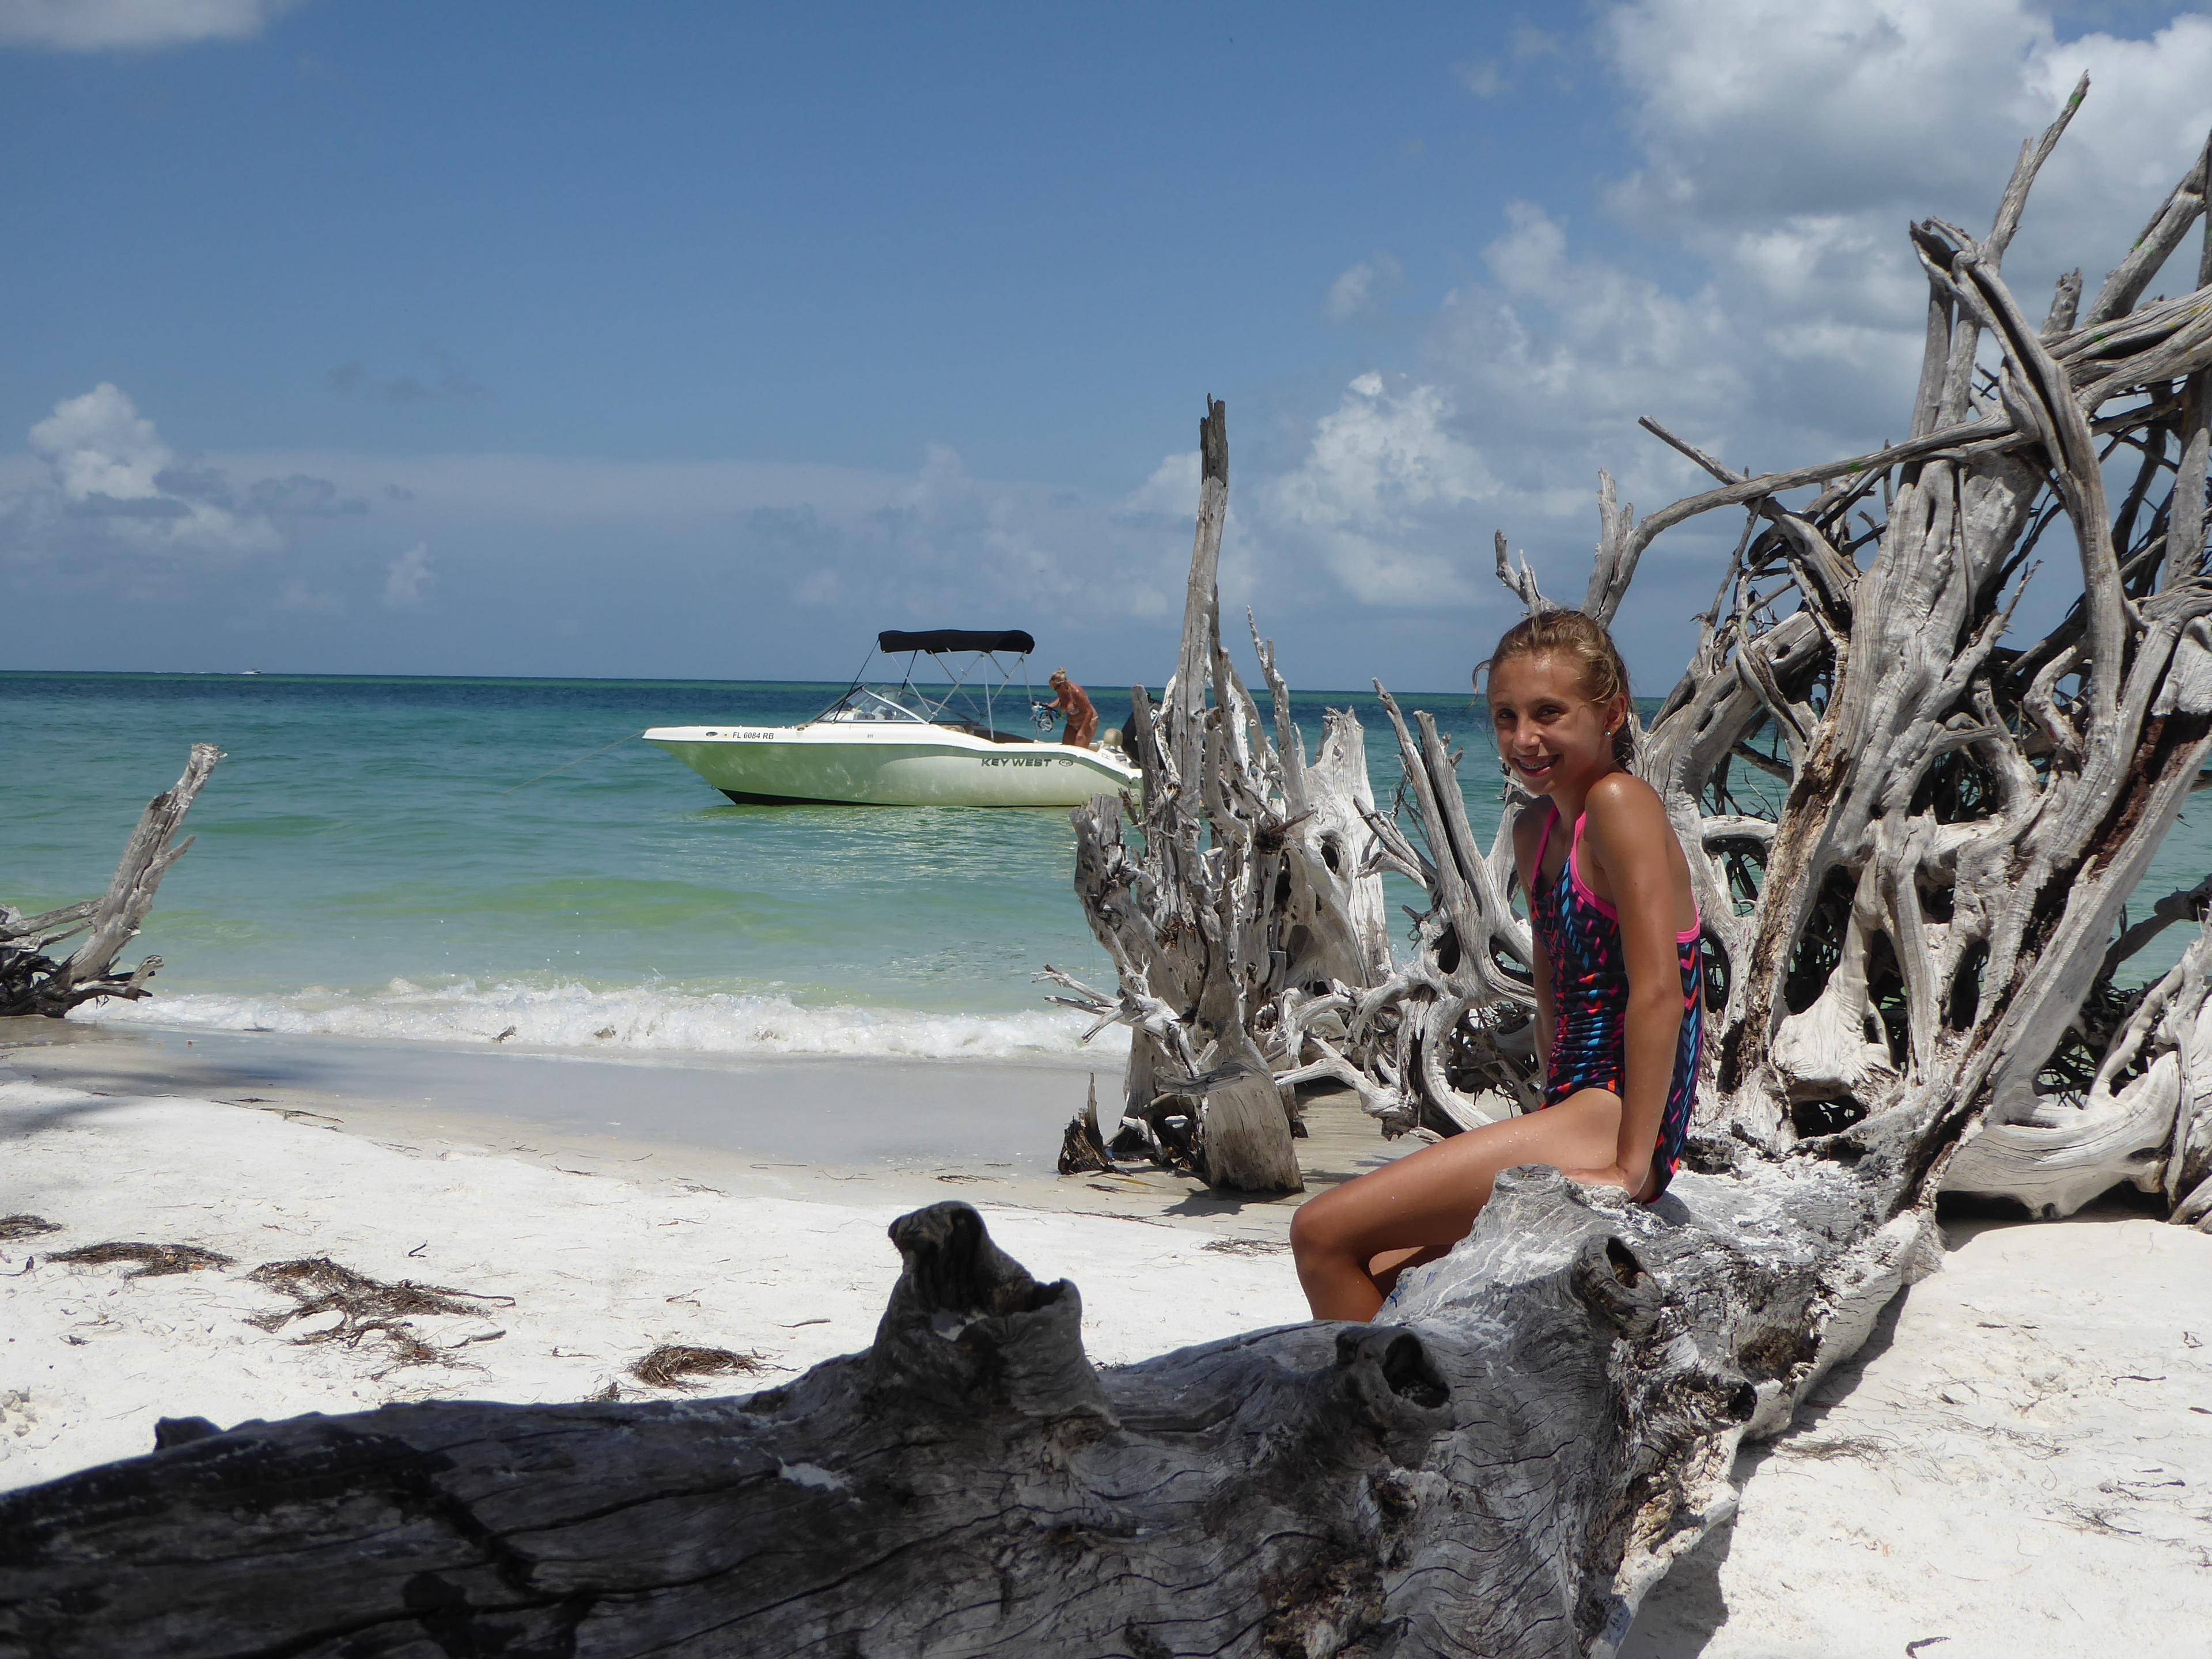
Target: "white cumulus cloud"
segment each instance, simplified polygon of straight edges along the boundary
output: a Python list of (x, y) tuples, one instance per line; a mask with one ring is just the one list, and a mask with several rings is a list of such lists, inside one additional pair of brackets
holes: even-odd
[(1497, 488), (1480, 453), (1446, 428), (1455, 410), (1447, 397), (1433, 385), (1409, 385), (1393, 391), (1379, 374), (1369, 373), (1351, 382), (1336, 409), (1318, 421), (1308, 453), (1297, 471), (1262, 482), (1258, 494), (1271, 538), (1312, 547), (1341, 588), (1363, 604), (1413, 605), (1468, 599), (1468, 565), (1437, 545), (1440, 520), (1447, 541), (1468, 506), (1493, 498)]
[(0, 44), (83, 52), (117, 49), (150, 49), (214, 40), (241, 40), (258, 34), (273, 18), (301, 3), (301, 0), (0, 0)]
[(2042, 285), (2063, 264), (2087, 259), (2093, 288), (2197, 152), (2212, 122), (2212, 16), (2182, 11), (2144, 39), (2096, 33), (2063, 41), (2047, 9), (2008, 0), (1637, 0), (1607, 13), (1602, 33), (1612, 68), (1625, 87), (1644, 164), (1613, 187), (1611, 204), (1630, 224), (1680, 240), (1721, 264), (1741, 267), (1752, 287), (1784, 311), (1884, 318), (1919, 281), (1900, 234), (1907, 219), (1942, 213), (1978, 231), (1986, 227), (2021, 139), (2049, 124), (2084, 70), (2091, 93), (2039, 181), (2008, 269)]
[(1405, 275), (1401, 263), (1388, 252), (1381, 252), (1348, 268), (1333, 282), (1324, 301), (1324, 314), (1332, 321), (1343, 321), (1378, 307), (1381, 291), (1401, 285)]
[(1197, 449), (1164, 457), (1146, 481), (1124, 500), (1125, 512), (1149, 517), (1189, 519), (1194, 515), (1200, 499), (1201, 458)]
[(225, 491), (220, 477), (178, 466), (176, 455), (124, 392), (104, 381), (85, 394), (58, 402), (51, 416), (29, 429), (29, 447), (47, 467), (51, 485), (12, 503), (11, 519), (66, 526), (68, 539), (98, 538), (146, 550), (175, 552), (252, 553), (274, 550), (280, 539), (265, 515), (236, 513), (216, 497)]
[(419, 541), (388, 565), (383, 592), (383, 602), (387, 608), (398, 610), (418, 608), (423, 601), (424, 591), (433, 579), (427, 541)]
[[(2144, 26), (2138, 39), (2098, 32), (2064, 40), (2048, 9), (2016, 0), (1626, 0), (1600, 11), (1595, 35), (1634, 145), (1634, 163), (1599, 197), (1630, 242), (1601, 256), (1560, 201), (1514, 203), (1483, 252), (1481, 274), (1455, 287), (1426, 318), (1420, 350), (1402, 377), (1365, 377), (1316, 422), (1301, 465), (1262, 485), (1270, 551), (1310, 550), (1344, 593), (1362, 605), (1504, 604), (1488, 575), (1493, 527), (1528, 548), (1552, 592), (1579, 593), (1597, 529), (1595, 486), (1601, 466), (1647, 510), (1705, 487), (1705, 476), (1635, 426), (1647, 414), (1739, 467), (1764, 470), (1870, 447), (1904, 428), (1924, 325), (1925, 285), (1905, 236), (1910, 221), (1934, 214), (1985, 229), (2021, 142), (2051, 122), (2085, 68), (2093, 88), (2039, 184), (2004, 270), (2033, 315), (2061, 270), (2080, 264), (2092, 293), (2197, 154), (2212, 122), (2212, 17), (2189, 11)], [(1640, 577), (1648, 673), (1673, 668), (1690, 636), (1681, 619), (1706, 602), (1734, 524), (1715, 521), (1671, 532), (1649, 556)], [(1382, 267), (1364, 261), (1339, 277), (1324, 310), (1340, 319), (1372, 306)], [(2156, 288), (2170, 294), (2194, 284), (2194, 236)], [(1504, 89), (1494, 65), (1459, 70), (1470, 91)], [(1518, 58), (1546, 56), (1549, 39), (1515, 44)]]
[(88, 393), (58, 403), (51, 416), (32, 426), (27, 437), (32, 452), (46, 460), (65, 497), (76, 502), (101, 498), (121, 501), (149, 499), (160, 494), (155, 477), (174, 460), (173, 452), (161, 441), (152, 422), (140, 416), (131, 398), (111, 383), (102, 382)]
[[(1510, 204), (1505, 231), (1483, 250), (1492, 281), (1465, 284), (1445, 296), (1431, 335), (1426, 370), (1490, 429), (1492, 439), (1521, 452), (1520, 474), (1544, 471), (1566, 441), (1608, 437), (1647, 410), (1708, 423), (1743, 405), (1749, 389), (1727, 310), (1710, 285), (1682, 295), (1616, 263), (1574, 257), (1565, 226), (1533, 204)], [(1586, 454), (1577, 464), (1589, 472)]]

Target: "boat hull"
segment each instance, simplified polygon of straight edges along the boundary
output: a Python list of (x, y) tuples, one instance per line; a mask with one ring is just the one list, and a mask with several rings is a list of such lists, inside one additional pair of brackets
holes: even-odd
[(1059, 744), (999, 743), (949, 729), (847, 722), (805, 727), (654, 728), (643, 738), (676, 757), (714, 787), (740, 804), (799, 804), (1057, 807), (1079, 805), (1096, 795), (1139, 787), (1141, 775), (1117, 757)]

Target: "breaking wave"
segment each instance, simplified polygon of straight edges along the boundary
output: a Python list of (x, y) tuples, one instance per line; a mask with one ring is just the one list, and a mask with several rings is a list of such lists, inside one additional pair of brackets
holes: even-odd
[(492, 1043), (599, 1052), (1025, 1060), (1117, 1058), (1127, 1050), (1126, 1032), (1111, 1028), (1086, 1047), (1080, 1040), (1089, 1021), (1072, 1012), (1048, 1011), (982, 1014), (801, 1004), (780, 995), (641, 988), (604, 989), (573, 983), (538, 986), (463, 981), (428, 989), (396, 979), (380, 992), (352, 994), (316, 989), (274, 996), (177, 993), (137, 1003), (113, 1001), (80, 1007), (70, 1017), (79, 1021), (451, 1043)]

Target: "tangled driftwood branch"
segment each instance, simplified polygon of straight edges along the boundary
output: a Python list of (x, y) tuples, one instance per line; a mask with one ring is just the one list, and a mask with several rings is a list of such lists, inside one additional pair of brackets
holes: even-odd
[[(0, 1015), (43, 1014), (58, 1017), (87, 1000), (110, 996), (135, 1000), (148, 995), (144, 983), (162, 965), (159, 956), (149, 956), (126, 975), (115, 971), (116, 958), (138, 931), (166, 872), (191, 846), (191, 837), (172, 847), (171, 842), (222, 753), (213, 744), (193, 744), (186, 766), (175, 786), (149, 802), (119, 861), (106, 896), (27, 918), (13, 907), (0, 905)], [(57, 961), (47, 952), (82, 933), (87, 936), (69, 956)]]
[[(1732, 507), (1746, 521), (1688, 666), (1638, 741), (1638, 769), (1660, 790), (1690, 857), (1711, 972), (1708, 1054), (1697, 1133), (1704, 1160), (1903, 1135), (1932, 1163), (1966, 1140), (1943, 1184), (2062, 1213), (2121, 1180), (2201, 1213), (2201, 1146), (2212, 1136), (2212, 1085), (2153, 1082), (2207, 1076), (2188, 1059), (2203, 975), (2130, 991), (2115, 975), (2163, 926), (2203, 915), (2203, 890), (2163, 901), (2146, 923), (2124, 929), (2124, 908), (2192, 787), (2212, 738), (2212, 575), (2206, 571), (2206, 459), (2212, 355), (2212, 252), (2189, 295), (2139, 304), (2153, 276), (2203, 212), (2209, 145), (2076, 322), (2079, 274), (2063, 280), (2044, 324), (2031, 326), (2000, 272), (2035, 176), (2078, 106), (2081, 90), (2021, 159), (1986, 238), (1931, 220), (1910, 233), (1929, 285), (1929, 332), (1906, 441), (1866, 456), (1750, 478), (1648, 420), (1646, 428), (1714, 477), (1717, 487), (1641, 520), (1600, 479), (1600, 541), (1582, 605), (1607, 623), (1622, 612), (1641, 555), (1665, 529)], [(1425, 714), (1409, 723), (1383, 694), (1405, 767), (1405, 824), (1370, 813), (1377, 862), (1421, 882), (1429, 896), (1407, 958), (1379, 975), (1252, 994), (1250, 1027), (1300, 1039), (1274, 1048), (1278, 1083), (1343, 1082), (1390, 1131), (1419, 1123), (1443, 1132), (1535, 1103), (1528, 939), (1507, 835), (1477, 842), (1449, 743)], [(2039, 547), (2076, 549), (2076, 598), (2043, 638), (2021, 641), (2011, 624)], [(1548, 604), (1525, 557), (1516, 566), (1498, 537), (1498, 578), (1529, 609)], [(2106, 468), (2123, 455), (2134, 464), (2127, 492), (2108, 501)], [(2122, 1043), (2148, 994), (2161, 1020)], [(1170, 1028), (1188, 1005), (1168, 994), (1151, 1018)], [(1303, 1006), (1328, 1007), (1334, 1029), (1300, 1024)]]
[[(1271, 648), (1253, 632), (1273, 702), (1273, 733), (1220, 643), (1217, 570), (1228, 494), (1225, 407), (1212, 399), (1200, 429), (1201, 495), (1178, 665), (1156, 711), (1142, 687), (1134, 688), (1126, 741), (1143, 771), (1143, 803), (1103, 796), (1073, 813), (1078, 837), (1076, 890), (1121, 981), (1110, 998), (1053, 969), (1045, 971), (1070, 994), (1060, 1000), (1133, 1030), (1121, 1123), (1162, 1161), (1196, 1168), (1214, 1185), (1278, 1192), (1298, 1189), (1294, 1100), (1276, 1075), (1296, 1065), (1304, 1040), (1326, 1025), (1346, 988), (1364, 987), (1389, 964), (1379, 877), (1370, 870), (1372, 799), (1360, 726), (1351, 714), (1331, 712), (1320, 751), (1310, 766)], [(1133, 847), (1124, 831), (1126, 808), (1139, 836)]]

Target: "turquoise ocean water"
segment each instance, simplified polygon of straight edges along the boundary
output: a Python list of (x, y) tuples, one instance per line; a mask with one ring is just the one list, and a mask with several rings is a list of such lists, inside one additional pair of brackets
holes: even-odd
[[(152, 1001), (96, 1005), (90, 1016), (221, 1029), (470, 1042), (495, 1041), (590, 1050), (1032, 1058), (1076, 1054), (1084, 1020), (1049, 1006), (1030, 975), (1047, 961), (1106, 988), (1112, 977), (1070, 891), (1073, 837), (1064, 811), (735, 806), (635, 733), (653, 724), (787, 723), (818, 712), (841, 688), (822, 684), (3, 673), (0, 685), (0, 901), (44, 908), (99, 893), (145, 799), (175, 780), (191, 741), (215, 741), (228, 753), (190, 818), (197, 844), (169, 875), (137, 946), (166, 957)], [(1462, 772), (1473, 823), (1486, 837), (1499, 813), (1498, 773), (1466, 694), (1402, 697), (1468, 740)], [(1362, 718), (1377, 800), (1388, 805), (1399, 778), (1395, 744), (1372, 694), (1312, 691), (1294, 699), (1310, 753), (1325, 707), (1353, 707)], [(2187, 821), (2169, 837), (2142, 890), (2146, 899), (2193, 883), (2212, 865), (2212, 834)], [(2186, 942), (2180, 928), (2136, 963), (2139, 974), (2163, 968)], [(1106, 725), (1126, 717), (1126, 700), (1093, 692)], [(1015, 729), (1019, 702), (998, 723)]]
[[(153, 1000), (96, 1005), (90, 1016), (217, 1028), (464, 1042), (495, 1040), (593, 1049), (1030, 1057), (1075, 1054), (1085, 1021), (1050, 1006), (1030, 975), (1047, 961), (1104, 987), (1112, 977), (1070, 890), (1074, 839), (1065, 811), (735, 806), (636, 732), (653, 724), (788, 723), (817, 713), (842, 688), (825, 684), (0, 673), (0, 901), (40, 908), (99, 893), (144, 800), (174, 781), (191, 741), (214, 741), (227, 752), (187, 823), (198, 842), (170, 873), (137, 945), (166, 958)], [(1379, 799), (1387, 802), (1398, 778), (1395, 743), (1372, 694), (1314, 693), (1295, 700), (1311, 752), (1326, 706), (1359, 708)], [(1478, 823), (1496, 823), (1496, 773), (1479, 750), (1469, 761)], [(1473, 720), (1463, 695), (1401, 699), (1461, 731)], [(1104, 725), (1127, 717), (1127, 698), (1094, 692)], [(999, 725), (1025, 730), (1019, 695)]]

